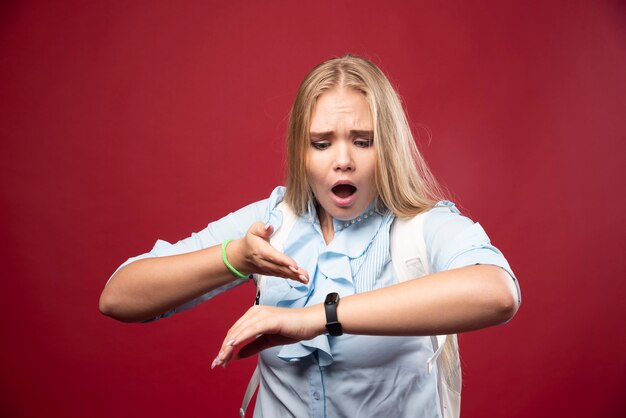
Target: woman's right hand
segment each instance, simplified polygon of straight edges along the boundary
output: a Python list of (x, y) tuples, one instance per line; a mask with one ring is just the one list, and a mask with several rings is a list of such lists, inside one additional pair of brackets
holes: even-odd
[(226, 251), (228, 259), (233, 266), (241, 272), (267, 275), (292, 279), (306, 284), (309, 280), (308, 273), (303, 269), (299, 268), (296, 262), (291, 258), (275, 249), (269, 242), (269, 240), (273, 232), (273, 227), (269, 224), (264, 225), (262, 222), (256, 222), (250, 228), (246, 234), (242, 239), (235, 240), (228, 244)]

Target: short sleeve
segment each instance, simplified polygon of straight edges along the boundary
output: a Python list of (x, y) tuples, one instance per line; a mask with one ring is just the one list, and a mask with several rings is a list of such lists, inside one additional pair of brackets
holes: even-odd
[[(141, 259), (177, 255), (200, 250), (219, 244), (228, 239), (238, 239), (244, 236), (252, 225), (258, 221), (266, 223), (278, 224), (280, 220), (275, 213), (276, 206), (284, 199), (284, 187), (276, 187), (268, 199), (256, 202), (231, 213), (216, 221), (209, 223), (207, 227), (200, 231), (193, 233), (188, 237), (173, 244), (163, 240), (157, 240), (153, 247), (149, 252), (130, 258), (117, 268), (109, 280), (110, 281), (114, 274), (126, 265)], [(176, 313), (190, 308), (247, 281), (247, 279), (238, 279), (228, 284), (222, 286), (172, 310), (165, 313), (154, 319), (171, 316)]]
[(500, 250), (493, 245), (481, 225), (462, 215), (452, 202), (442, 201), (427, 213), (424, 222), (424, 239), (430, 266), (432, 272), (438, 272), (463, 267), (480, 264), (499, 266), (505, 270), (515, 282), (518, 295), (518, 301), (521, 301), (520, 290), (517, 280), (508, 262)]

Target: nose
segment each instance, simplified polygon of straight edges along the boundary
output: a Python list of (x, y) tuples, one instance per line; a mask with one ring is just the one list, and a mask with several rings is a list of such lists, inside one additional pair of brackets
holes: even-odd
[(339, 171), (354, 171), (354, 163), (351, 152), (350, 147), (342, 143), (336, 146), (336, 150), (334, 166), (334, 170)]

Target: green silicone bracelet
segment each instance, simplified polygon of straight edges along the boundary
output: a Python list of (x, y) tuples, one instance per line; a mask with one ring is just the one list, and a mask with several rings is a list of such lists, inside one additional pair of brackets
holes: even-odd
[(250, 276), (245, 274), (244, 274), (240, 272), (235, 268), (232, 266), (228, 260), (226, 253), (226, 249), (227, 245), (232, 241), (230, 240), (226, 240), (222, 242), (221, 250), (222, 260), (226, 266), (232, 274), (239, 278), (246, 278)]

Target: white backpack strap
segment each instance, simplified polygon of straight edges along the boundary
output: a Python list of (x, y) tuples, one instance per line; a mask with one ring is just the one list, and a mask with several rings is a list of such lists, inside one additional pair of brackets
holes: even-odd
[[(270, 243), (273, 247), (282, 252), (285, 243), (298, 217), (286, 203), (287, 202), (283, 201), (277, 205), (277, 209), (281, 211), (282, 215), (282, 223), (275, 231), (270, 239)], [(244, 418), (250, 402), (260, 383), (260, 369), (258, 363), (251, 377), (242, 401), (242, 405), (239, 412), (240, 417)], [(266, 276), (254, 274), (253, 277), (257, 286), (257, 292), (256, 303), (258, 304), (260, 295), (265, 284), (265, 280)]]
[(242, 404), (239, 412), (240, 418), (245, 418), (246, 411), (253, 396), (260, 382), (260, 371), (258, 363), (252, 375), (242, 401)]
[(281, 225), (277, 228), (270, 239), (270, 243), (273, 247), (282, 252), (285, 243), (298, 217), (284, 200), (277, 205), (276, 209), (280, 210), (282, 214), (282, 221)]
[[(425, 242), (423, 236), (423, 225), (425, 213), (409, 218), (396, 218), (392, 226), (391, 235), (391, 256), (395, 272), (399, 282), (421, 277), (430, 273), (430, 266), (428, 261)], [(428, 373), (431, 373), (435, 363), (439, 357), (443, 349), (446, 339), (446, 335), (430, 336), (434, 353), (427, 361)]]
[(438, 360), (447, 339), (447, 335), (439, 335), (435, 336), (430, 336), (434, 352), (432, 356), (428, 358), (427, 363), (428, 371), (429, 375), (432, 371), (434, 363)]
[[(391, 228), (391, 256), (394, 270), (399, 282), (421, 277), (431, 272), (423, 234), (424, 213), (411, 218), (396, 218)], [(457, 335), (445, 335), (431, 336), (431, 341), (433, 348), (433, 354), (427, 361), (428, 373), (431, 373), (435, 363), (437, 364), (437, 380), (440, 403), (443, 418), (459, 418), (460, 412), (461, 370), (458, 349)]]
[(391, 244), (390, 249), (393, 266), (399, 283), (410, 279), (417, 278), (430, 273), (430, 269), (429, 265), (422, 231), (423, 227), (424, 213), (411, 218), (396, 218), (393, 223), (391, 229)]
[(442, 410), (442, 418), (456, 418), (460, 417), (461, 396), (461, 387), (462, 381), (460, 360), (459, 356), (457, 334), (448, 335), (442, 347), (441, 353), (437, 360), (438, 370), (438, 386), (440, 403)]

